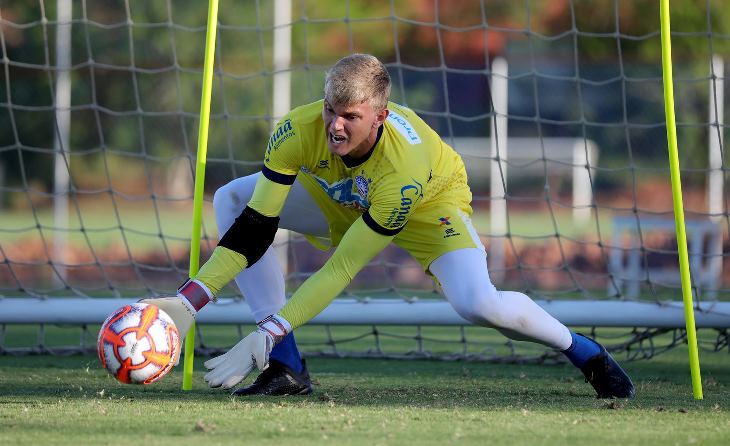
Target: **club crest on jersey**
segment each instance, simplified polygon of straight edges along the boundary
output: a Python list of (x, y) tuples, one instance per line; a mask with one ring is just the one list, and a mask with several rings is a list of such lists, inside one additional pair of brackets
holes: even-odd
[(363, 199), (367, 199), (369, 186), (368, 188), (368, 181), (364, 176), (358, 175), (355, 178), (355, 183), (357, 190), (359, 194)]

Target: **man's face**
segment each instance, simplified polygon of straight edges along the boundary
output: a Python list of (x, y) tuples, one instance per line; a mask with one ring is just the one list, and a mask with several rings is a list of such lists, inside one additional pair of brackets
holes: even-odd
[(368, 153), (377, 138), (377, 130), (384, 121), (388, 113), (387, 109), (376, 114), (369, 101), (345, 106), (333, 103), (325, 98), (322, 112), (327, 136), (327, 144), (331, 153), (341, 156), (348, 155), (357, 158)]

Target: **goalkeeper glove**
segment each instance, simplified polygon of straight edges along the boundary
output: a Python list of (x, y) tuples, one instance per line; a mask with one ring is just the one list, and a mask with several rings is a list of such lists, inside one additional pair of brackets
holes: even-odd
[(291, 324), (279, 315), (271, 315), (257, 324), (258, 328), (239, 342), (225, 354), (208, 360), (204, 364), (210, 371), (203, 377), (211, 388), (220, 387), (228, 389), (236, 385), (248, 376), (255, 366), (260, 370), (264, 370), (268, 366), (269, 356), (274, 346), (280, 342), (292, 329)]
[(178, 290), (176, 295), (172, 296), (162, 296), (155, 298), (149, 298), (141, 300), (138, 302), (155, 305), (171, 317), (179, 333), (181, 343), (187, 334), (196, 317), (199, 310), (214, 298), (211, 292), (202, 282), (192, 279), (188, 279)]

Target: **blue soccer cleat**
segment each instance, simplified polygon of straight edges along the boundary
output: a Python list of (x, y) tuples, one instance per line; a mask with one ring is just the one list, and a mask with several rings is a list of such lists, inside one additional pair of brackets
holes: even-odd
[(600, 353), (589, 359), (581, 369), (586, 379), (593, 387), (596, 390), (598, 398), (633, 398), (635, 395), (635, 388), (630, 378), (610, 354), (602, 345), (598, 344), (601, 350)]

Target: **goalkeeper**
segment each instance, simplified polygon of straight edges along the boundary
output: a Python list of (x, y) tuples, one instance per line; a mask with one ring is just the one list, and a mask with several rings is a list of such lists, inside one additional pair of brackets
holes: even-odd
[[(392, 242), (408, 251), (441, 286), (443, 293), (457, 313), (474, 324), (497, 329), (511, 339), (532, 341), (561, 350), (594, 387), (599, 397), (633, 397), (635, 386), (603, 346), (566, 328), (523, 293), (497, 290), (488, 276), (486, 252), (470, 220), (472, 198), (462, 160), (424, 121), (408, 108), (389, 102), (390, 78), (385, 66), (373, 56), (357, 54), (340, 59), (326, 75), (323, 99), (294, 109), (279, 122), (268, 142), (262, 172), (230, 182), (215, 193), (214, 206), (221, 237), (218, 246), (196, 276), (184, 284), (175, 296), (148, 300), (169, 313), (184, 335), (198, 312), (234, 277), (258, 323), (259, 328), (222, 355), (207, 361), (205, 380), (212, 387), (234, 388), (255, 368), (263, 371), (252, 385), (235, 390), (235, 394), (301, 395), (312, 391), (309, 375), (297, 349), (292, 332), (320, 313), (370, 260)], [(279, 226), (317, 239), (327, 238), (336, 249), (327, 262), (286, 301), (283, 275), (271, 244)]]

